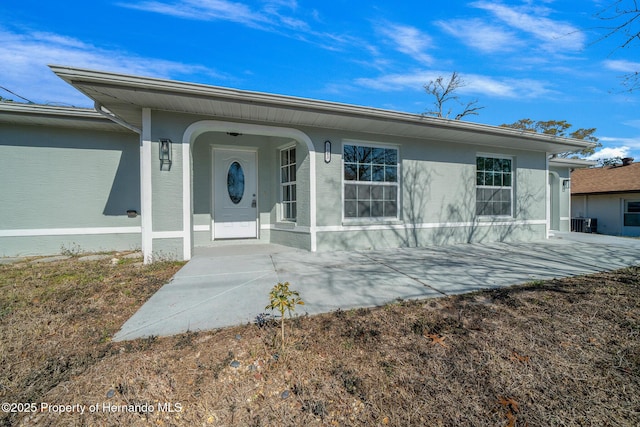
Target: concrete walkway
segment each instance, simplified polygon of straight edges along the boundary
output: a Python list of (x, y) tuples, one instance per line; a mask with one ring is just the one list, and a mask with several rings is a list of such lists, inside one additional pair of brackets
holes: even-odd
[(191, 331), (205, 330), (253, 322), (258, 314), (265, 312), (270, 289), (278, 282), (288, 281), (307, 304), (298, 307), (297, 314), (315, 314), (334, 310), (368, 306), (379, 306), (397, 299), (428, 298), (512, 285), (538, 280), (585, 274), (640, 264), (640, 240), (578, 233), (556, 233), (551, 239), (530, 243), (490, 243), (372, 251), (313, 253), (276, 245), (264, 244), (225, 245), (209, 248), (198, 248), (192, 260), (181, 269), (170, 282), (153, 295), (113, 338), (117, 341), (150, 336), (165, 336)]

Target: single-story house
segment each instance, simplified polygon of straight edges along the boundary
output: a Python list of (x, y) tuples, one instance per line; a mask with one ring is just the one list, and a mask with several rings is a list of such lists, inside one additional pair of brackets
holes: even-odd
[(571, 187), (572, 215), (575, 219), (589, 218), (597, 220), (597, 232), (610, 235), (639, 237), (640, 233), (640, 163), (634, 163), (632, 158), (624, 158), (622, 164), (613, 166), (575, 170), (571, 175), (572, 183)]
[(189, 260), (194, 249), (228, 239), (253, 239), (317, 251), (420, 246), (479, 241), (522, 241), (547, 238), (550, 229), (568, 229), (569, 193), (565, 191), (571, 165), (553, 154), (592, 147), (588, 142), (492, 126), (345, 104), (61, 66), (50, 66), (54, 73), (94, 101), (95, 110), (9, 103), (0, 103), (0, 179), (3, 187), (0, 208), (0, 256), (58, 253), (61, 249), (98, 250), (142, 249), (146, 263), (159, 256)]

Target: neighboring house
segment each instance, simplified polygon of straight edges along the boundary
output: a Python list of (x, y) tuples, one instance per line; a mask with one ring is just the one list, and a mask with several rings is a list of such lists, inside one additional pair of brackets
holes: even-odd
[(159, 255), (190, 260), (194, 249), (222, 239), (254, 239), (316, 251), (403, 247), (478, 241), (522, 241), (546, 238), (550, 229), (564, 225), (560, 203), (551, 196), (562, 189), (553, 177), (568, 176), (570, 166), (550, 157), (554, 154), (591, 147), (591, 143), (510, 129), (351, 105), (52, 65), (53, 72), (96, 102), (93, 110), (0, 103), (0, 179), (3, 184), (0, 211), (0, 256), (53, 253), (72, 246), (85, 250), (143, 249), (146, 263)]
[(633, 159), (625, 158), (622, 165), (599, 168), (576, 170), (571, 174), (572, 218), (593, 218), (597, 220), (597, 232), (604, 234), (626, 236), (640, 236), (640, 163), (633, 163)]

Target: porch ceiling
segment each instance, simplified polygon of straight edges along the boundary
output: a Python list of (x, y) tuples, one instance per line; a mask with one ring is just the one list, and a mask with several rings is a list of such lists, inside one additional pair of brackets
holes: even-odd
[(455, 142), (494, 147), (503, 147), (552, 153), (583, 149), (592, 145), (584, 141), (562, 138), (505, 128), (366, 107), (315, 100), (196, 84), (57, 66), (49, 66), (57, 75), (128, 123), (138, 128), (142, 126), (141, 111), (143, 107), (167, 111), (202, 115), (223, 120), (238, 120), (289, 127), (305, 126), (392, 136)]

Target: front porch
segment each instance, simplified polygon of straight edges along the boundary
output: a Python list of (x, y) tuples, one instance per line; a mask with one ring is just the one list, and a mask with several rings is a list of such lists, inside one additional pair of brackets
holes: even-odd
[[(141, 166), (143, 186), (142, 235), (145, 262), (150, 262), (160, 255), (190, 260), (195, 247), (210, 247), (219, 242), (236, 239), (278, 244), (315, 251), (315, 151), (309, 136), (295, 129), (211, 120), (201, 120), (186, 124), (174, 115), (153, 112), (153, 120), (149, 119), (149, 132), (143, 127)], [(181, 144), (170, 142), (171, 168), (157, 167), (156, 152), (160, 156), (158, 140), (176, 141), (182, 140)], [(144, 149), (146, 145), (150, 146), (147, 154)], [(182, 203), (174, 203), (177, 197)]]

